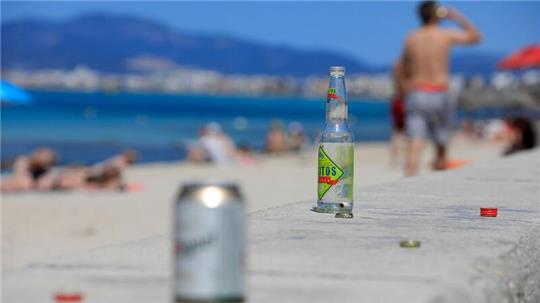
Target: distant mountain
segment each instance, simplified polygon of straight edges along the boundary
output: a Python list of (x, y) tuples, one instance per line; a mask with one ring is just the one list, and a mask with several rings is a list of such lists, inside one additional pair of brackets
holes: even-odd
[(57, 23), (41, 20), (27, 20), (2, 24), (2, 62), (4, 68), (38, 69), (43, 68), (71, 68), (83, 64), (95, 70), (110, 72), (128, 72), (153, 62), (161, 66), (174, 65), (193, 67), (218, 71), (223, 73), (256, 74), (273, 74), (299, 76), (326, 73), (329, 65), (345, 65), (350, 72), (370, 72), (374, 69), (366, 64), (335, 52), (324, 50), (299, 50), (287, 47), (268, 46), (223, 35), (203, 35), (181, 32), (160, 24), (139, 18), (98, 14), (93, 14)]
[[(345, 65), (349, 73), (365, 73), (388, 72), (390, 68), (371, 65), (333, 51), (325, 50), (303, 50), (286, 47), (271, 46), (223, 35), (206, 35), (182, 32), (158, 23), (135, 17), (100, 14), (92, 14), (72, 19), (59, 23), (43, 20), (24, 20), (1, 24), (2, 56), (2, 68), (36, 69), (51, 68), (71, 69), (79, 65), (85, 65), (97, 71), (121, 73), (173, 67), (192, 67), (217, 71), (227, 74), (260, 74), (302, 76), (325, 74), (330, 65)], [(485, 74), (493, 71), (500, 57), (482, 54), (457, 56), (452, 59), (453, 71), (465, 74)]]

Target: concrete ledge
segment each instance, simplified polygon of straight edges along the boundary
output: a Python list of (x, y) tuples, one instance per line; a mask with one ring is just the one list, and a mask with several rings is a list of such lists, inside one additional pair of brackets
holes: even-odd
[[(249, 220), (249, 258), (248, 295), (251, 302), (540, 302), (540, 150), (496, 161), (481, 163), (461, 170), (418, 177), (356, 191), (354, 219), (336, 219), (332, 216), (310, 212), (313, 201), (290, 204), (253, 213)], [(168, 234), (133, 242), (110, 246), (42, 261), (22, 270), (3, 272), (5, 302), (46, 302), (57, 289), (77, 289), (84, 292), (89, 302), (169, 302), (170, 246)], [(495, 218), (479, 217), (479, 207), (498, 207), (499, 215)], [(403, 239), (422, 240), (422, 247), (415, 249), (401, 248), (398, 242)]]
[[(281, 301), (340, 302), (515, 302), (540, 302), (540, 153), (537, 151), (490, 163), (484, 163), (457, 171), (414, 178), (357, 191), (354, 220), (336, 219), (331, 216), (307, 212), (312, 203), (297, 203), (255, 213), (251, 217), (252, 298), (257, 302), (271, 302), (277, 298)], [(499, 216), (493, 219), (479, 216), (480, 207), (499, 207)], [(403, 239), (415, 239), (423, 242), (419, 249), (401, 248), (398, 242)]]

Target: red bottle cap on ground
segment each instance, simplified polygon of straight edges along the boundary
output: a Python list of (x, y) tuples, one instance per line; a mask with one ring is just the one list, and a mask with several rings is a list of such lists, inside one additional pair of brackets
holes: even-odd
[(496, 217), (498, 213), (498, 209), (496, 208), (480, 208), (480, 215), (486, 217)]
[(70, 303), (81, 302), (83, 298), (82, 294), (78, 293), (56, 293), (54, 297), (55, 298), (55, 302), (60, 303)]

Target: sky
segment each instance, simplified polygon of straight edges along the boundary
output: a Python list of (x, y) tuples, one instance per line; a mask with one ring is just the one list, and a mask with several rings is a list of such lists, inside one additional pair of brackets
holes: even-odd
[[(2, 22), (8, 22), (31, 17), (36, 17), (59, 21), (85, 14), (98, 12), (143, 17), (168, 25), (182, 31), (212, 34), (223, 34), (275, 46), (286, 46), (301, 49), (327, 49), (339, 52), (376, 65), (388, 65), (398, 57), (406, 33), (418, 26), (416, 11), (417, 2), (308, 2), (304, 1), (288, 2), (161, 2), (141, 1), (137, 2), (117, 1), (59, 1), (55, 2), (37, 1), (1, 1)], [(540, 42), (540, 1), (528, 2), (509, 1), (503, 2), (478, 2), (441, 2), (445, 5), (456, 8), (476, 24), (483, 34), (484, 40), (480, 45), (457, 50), (457, 52), (487, 52), (504, 55), (528, 44)]]

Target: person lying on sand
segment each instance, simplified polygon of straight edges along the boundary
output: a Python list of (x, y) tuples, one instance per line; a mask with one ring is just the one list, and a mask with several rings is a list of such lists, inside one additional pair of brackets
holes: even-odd
[(16, 160), (14, 172), (11, 176), (2, 180), (2, 192), (6, 191), (15, 192), (20, 191), (39, 190), (43, 191), (62, 190), (90, 189), (95, 190), (140, 190), (140, 185), (133, 186), (125, 184), (122, 179), (122, 171), (129, 165), (135, 162), (137, 155), (135, 151), (129, 150), (90, 167), (82, 166), (69, 166), (53, 173), (49, 172), (56, 161), (56, 155), (51, 149), (38, 149), (29, 156), (23, 156)]
[(51, 169), (57, 160), (57, 155), (53, 150), (46, 148), (41, 148), (32, 152), (31, 154), (19, 156), (15, 161), (13, 168), (13, 173), (8, 177), (2, 179), (1, 186), (1, 191), (3, 192), (36, 190), (47, 188), (51, 181)]
[(103, 165), (99, 170), (82, 166), (80, 167), (68, 167), (57, 175), (51, 185), (50, 190), (69, 190), (83, 189), (118, 190), (124, 190), (125, 186), (122, 180), (121, 170), (119, 168), (112, 165)]
[(121, 153), (94, 165), (93, 166), (94, 169), (100, 170), (107, 166), (114, 167), (120, 170), (123, 170), (129, 166), (134, 164), (137, 161), (138, 155), (136, 151), (132, 149), (127, 149)]

